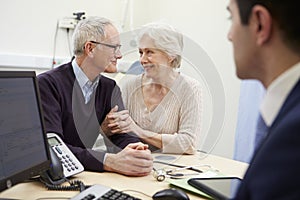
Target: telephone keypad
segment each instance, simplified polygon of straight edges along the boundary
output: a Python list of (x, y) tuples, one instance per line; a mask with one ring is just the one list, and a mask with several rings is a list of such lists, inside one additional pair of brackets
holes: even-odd
[(83, 166), (76, 157), (71, 151), (68, 147), (58, 135), (54, 133), (47, 133), (48, 141), (49, 144), (59, 159), (63, 167), (63, 173), (65, 177), (69, 177), (84, 171), (84, 167)]
[(69, 155), (65, 154), (63, 154), (63, 151), (58, 147), (60, 146), (56, 146), (55, 149), (61, 156), (58, 155), (58, 156), (61, 161), (61, 162), (65, 169), (66, 170), (69, 172), (79, 169), (79, 168), (73, 161), (70, 157)]

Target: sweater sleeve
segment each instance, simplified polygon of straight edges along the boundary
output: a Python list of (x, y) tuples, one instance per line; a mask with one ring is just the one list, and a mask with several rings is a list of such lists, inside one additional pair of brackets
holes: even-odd
[(190, 154), (194, 154), (196, 151), (196, 147), (199, 142), (201, 130), (202, 114), (202, 92), (201, 88), (200, 83), (193, 81), (191, 85), (182, 87), (180, 92), (182, 95), (181, 104), (178, 115), (179, 115), (179, 121), (177, 122), (179, 127), (178, 131), (172, 134), (162, 134), (162, 145), (163, 143), (162, 152), (165, 153), (175, 153), (182, 154), (180, 153)]
[(53, 132), (61, 134), (63, 131), (61, 115), (62, 117), (62, 111), (61, 104), (62, 98), (60, 95), (59, 91), (55, 85), (50, 79), (50, 78), (43, 74), (42, 74), (38, 76), (39, 89), (43, 111), (46, 132)]

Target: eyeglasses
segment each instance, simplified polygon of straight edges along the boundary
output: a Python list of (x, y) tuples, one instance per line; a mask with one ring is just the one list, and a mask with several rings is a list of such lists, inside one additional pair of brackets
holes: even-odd
[(93, 41), (89, 41), (92, 43), (96, 44), (100, 44), (106, 46), (110, 48), (113, 48), (114, 49), (114, 53), (115, 53), (120, 50), (121, 46), (120, 44), (113, 45), (111, 44), (104, 43)]

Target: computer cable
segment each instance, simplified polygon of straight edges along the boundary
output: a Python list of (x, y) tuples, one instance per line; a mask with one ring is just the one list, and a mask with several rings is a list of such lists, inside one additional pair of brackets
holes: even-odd
[(135, 190), (130, 189), (126, 189), (124, 190), (120, 190), (121, 192), (128, 193), (132, 193), (133, 192), (141, 194), (147, 197), (151, 198), (153, 197), (143, 192)]
[(175, 164), (165, 162), (161, 161), (156, 161), (155, 159), (154, 163), (157, 163), (171, 166), (184, 169), (191, 170), (199, 173), (203, 173), (203, 171), (194, 167), (195, 166), (187, 166)]

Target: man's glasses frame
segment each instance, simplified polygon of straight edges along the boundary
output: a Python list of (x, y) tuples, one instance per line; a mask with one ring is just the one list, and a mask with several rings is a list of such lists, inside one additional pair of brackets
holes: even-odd
[(110, 48), (113, 48), (114, 49), (114, 53), (115, 53), (120, 50), (121, 46), (122, 45), (118, 44), (114, 45), (100, 42), (92, 41), (88, 41), (95, 44), (98, 44), (106, 46)]

